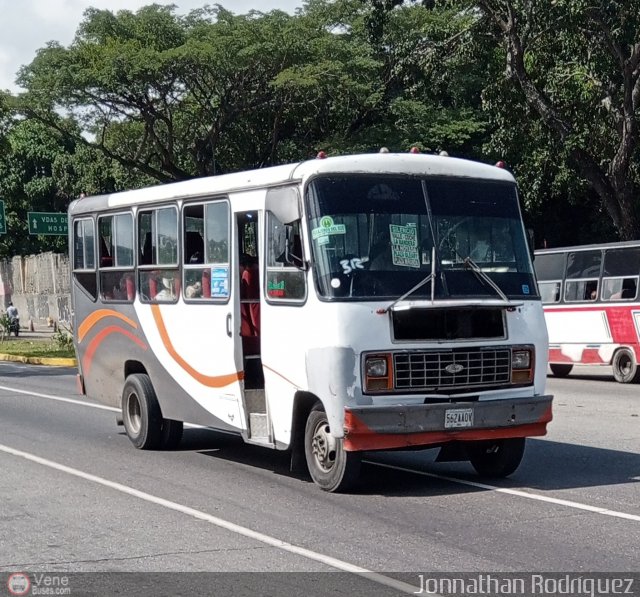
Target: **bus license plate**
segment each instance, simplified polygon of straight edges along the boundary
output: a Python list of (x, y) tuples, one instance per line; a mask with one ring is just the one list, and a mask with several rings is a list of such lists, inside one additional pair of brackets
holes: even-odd
[(474, 412), (472, 408), (468, 408), (464, 409), (450, 409), (445, 411), (444, 429), (455, 428), (461, 428), (472, 427), (474, 422)]

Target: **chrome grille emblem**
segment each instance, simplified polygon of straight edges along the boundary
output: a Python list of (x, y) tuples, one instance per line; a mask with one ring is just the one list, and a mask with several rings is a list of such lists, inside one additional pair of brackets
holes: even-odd
[(461, 364), (455, 363), (451, 363), (444, 368), (445, 371), (451, 374), (455, 374), (459, 373), (465, 369), (465, 367)]

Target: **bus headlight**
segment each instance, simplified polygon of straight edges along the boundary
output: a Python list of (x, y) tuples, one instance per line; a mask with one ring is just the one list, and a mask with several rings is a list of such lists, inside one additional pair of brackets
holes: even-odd
[(387, 359), (383, 357), (369, 357), (366, 361), (366, 373), (367, 377), (387, 377)]
[(512, 383), (517, 384), (530, 383), (533, 381), (534, 369), (534, 353), (533, 348), (527, 348), (515, 347), (512, 349), (511, 376)]
[(387, 391), (393, 389), (393, 382), (391, 354), (378, 354), (376, 355), (366, 355), (364, 362), (364, 392), (371, 392)]

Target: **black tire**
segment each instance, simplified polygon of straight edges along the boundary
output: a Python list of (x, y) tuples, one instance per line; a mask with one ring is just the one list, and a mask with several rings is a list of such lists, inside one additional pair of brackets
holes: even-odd
[(19, 335), (19, 326), (16, 326), (14, 330), (15, 337), (18, 337)]
[(123, 390), (122, 401), (122, 413), (124, 427), (127, 435), (136, 448), (150, 450), (161, 447), (163, 438), (163, 420), (160, 407), (153, 387), (147, 374), (133, 374), (128, 376)]
[(165, 450), (175, 450), (179, 445), (182, 439), (183, 433), (183, 422), (169, 419), (163, 419), (162, 424), (162, 431), (161, 448)]
[(500, 478), (509, 476), (517, 469), (521, 462), (525, 448), (525, 438), (509, 438), (511, 439), (494, 440), (474, 442), (467, 446), (467, 454), (472, 465), (478, 474), (485, 477)]
[(567, 377), (573, 368), (573, 364), (550, 364), (549, 366), (554, 376), (559, 377)]
[(330, 492), (343, 492), (353, 487), (359, 478), (361, 466), (361, 453), (348, 452), (343, 449), (343, 440), (334, 438), (330, 434), (328, 419), (321, 405), (317, 404), (310, 412), (306, 423), (304, 444), (306, 461), (312, 480), (324, 490)]
[(614, 377), (617, 382), (622, 383), (637, 383), (640, 379), (640, 371), (633, 351), (629, 348), (624, 347), (619, 349), (614, 355), (612, 363)]

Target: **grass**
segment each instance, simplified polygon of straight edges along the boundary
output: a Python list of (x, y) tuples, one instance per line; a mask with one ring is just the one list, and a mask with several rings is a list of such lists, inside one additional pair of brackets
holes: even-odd
[(75, 358), (75, 352), (73, 347), (62, 347), (55, 341), (46, 339), (40, 340), (29, 340), (11, 337), (7, 337), (3, 340), (0, 340), (0, 353), (26, 357), (53, 358)]

